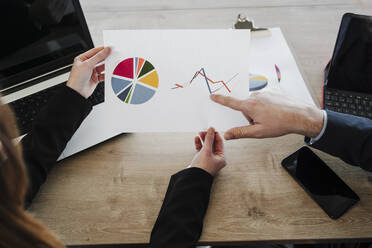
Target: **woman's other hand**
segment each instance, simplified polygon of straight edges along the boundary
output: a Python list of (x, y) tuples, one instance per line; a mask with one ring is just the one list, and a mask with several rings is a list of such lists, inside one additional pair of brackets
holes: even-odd
[(74, 59), (74, 63), (72, 67), (67, 85), (69, 87), (76, 91), (84, 97), (87, 98), (91, 96), (99, 82), (103, 81), (105, 76), (103, 72), (104, 72), (105, 68), (105, 64), (99, 64), (102, 62), (108, 57), (111, 51), (110, 47), (98, 47), (90, 50), (78, 56)]
[(214, 128), (209, 128), (207, 132), (199, 132), (200, 137), (198, 136), (195, 137), (195, 147), (198, 153), (194, 157), (191, 164), (192, 167), (198, 167), (206, 171), (214, 177), (222, 168), (226, 166), (223, 141), (219, 133), (215, 132)]

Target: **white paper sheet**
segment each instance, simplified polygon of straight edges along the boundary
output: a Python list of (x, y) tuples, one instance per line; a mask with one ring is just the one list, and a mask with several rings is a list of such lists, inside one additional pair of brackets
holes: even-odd
[[(104, 44), (112, 48), (112, 53), (106, 61), (105, 100), (113, 117), (110, 121), (118, 122), (123, 132), (195, 132), (213, 126), (220, 131), (225, 131), (234, 126), (248, 125), (248, 123), (241, 113), (216, 104), (209, 99), (209, 92), (206, 81), (206, 76), (212, 91), (219, 90), (215, 93), (227, 95), (243, 99), (249, 96), (249, 72), (267, 77), (270, 87), (280, 87), (284, 92), (310, 104), (314, 103), (298, 69), (295, 61), (279, 28), (271, 29), (272, 35), (267, 37), (255, 37), (250, 40), (250, 32), (246, 30), (112, 30), (104, 31)], [(156, 76), (144, 84), (140, 82), (147, 75), (141, 76), (141, 70), (136, 77), (137, 68), (140, 62), (138, 58), (142, 58), (150, 63), (154, 68), (148, 74), (156, 72), (159, 80), (157, 87), (151, 87), (156, 80)], [(133, 58), (133, 65), (128, 62), (125, 70), (130, 71), (132, 66), (135, 79), (119, 77), (116, 67), (123, 68), (122, 61)], [(146, 88), (142, 92), (143, 86), (155, 91), (154, 95), (147, 101), (141, 104), (133, 104), (146, 98)], [(123, 79), (127, 80), (127, 88), (113, 90), (113, 79), (121, 85)], [(279, 66), (283, 79), (278, 84), (274, 64)], [(214, 84), (210, 81), (216, 82), (222, 80), (227, 83), (227, 90), (221, 82)], [(121, 94), (126, 96), (125, 100), (118, 99)], [(136, 85), (129, 94), (131, 85)], [(193, 75), (197, 75), (190, 84)]]
[[(105, 46), (112, 47), (112, 53), (106, 61), (106, 71), (105, 86), (106, 104), (110, 105), (112, 115), (121, 116), (121, 125), (124, 132), (154, 132), (199, 131), (213, 125), (217, 130), (225, 130), (232, 126), (246, 124), (246, 120), (239, 112), (229, 111), (225, 108), (214, 103), (209, 98), (209, 92), (206, 81), (206, 76), (212, 91), (219, 89), (216, 93), (229, 95), (240, 98), (246, 98), (249, 94), (249, 69), (248, 69), (250, 34), (249, 30), (118, 30), (116, 31), (104, 31)], [(113, 82), (122, 79), (133, 81), (129, 78), (121, 78), (116, 75), (128, 75), (119, 70), (115, 71), (115, 67), (124, 68), (122, 60), (133, 58), (133, 65), (128, 61), (129, 67), (124, 70), (131, 71), (131, 65), (135, 71), (140, 62), (135, 58), (143, 58), (152, 64), (156, 71), (159, 79), (158, 89), (141, 82), (141, 72), (136, 76), (138, 79), (129, 99), (123, 97), (127, 96), (125, 91), (130, 88), (131, 84), (115, 93), (112, 86)], [(142, 96), (146, 97), (147, 91), (143, 86), (156, 91), (152, 98), (141, 104), (132, 104), (142, 100)], [(226, 82), (227, 88), (221, 83), (211, 84), (220, 80)], [(189, 83), (197, 71), (200, 71), (190, 85)], [(185, 88), (177, 87), (176, 84), (183, 86)], [(123, 100), (119, 99), (121, 93)]]
[[(299, 100), (310, 104), (315, 105), (310, 93), (302, 77), (295, 60), (290, 50), (280, 29), (281, 28), (270, 28), (271, 36), (252, 36), (251, 40), (250, 55), (250, 72), (256, 74), (263, 75), (268, 78), (269, 83), (268, 87), (278, 87), (285, 93)], [(275, 65), (277, 65), (281, 72), (281, 80), (279, 84), (275, 69)]]

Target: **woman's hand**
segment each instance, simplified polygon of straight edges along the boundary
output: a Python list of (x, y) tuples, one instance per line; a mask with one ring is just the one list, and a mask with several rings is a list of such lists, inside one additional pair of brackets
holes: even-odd
[(73, 89), (86, 98), (92, 95), (98, 83), (103, 81), (105, 76), (104, 74), (105, 66), (104, 64), (98, 65), (100, 63), (104, 61), (109, 55), (112, 50), (108, 47), (98, 47), (90, 50), (80, 55), (74, 59), (74, 63), (71, 70), (67, 86)]
[(195, 138), (195, 147), (198, 153), (194, 157), (191, 164), (192, 167), (198, 167), (206, 171), (214, 177), (222, 168), (226, 166), (223, 141), (219, 133), (214, 130), (213, 128), (209, 128), (207, 132), (200, 132), (199, 134), (203, 141), (203, 143), (197, 135)]

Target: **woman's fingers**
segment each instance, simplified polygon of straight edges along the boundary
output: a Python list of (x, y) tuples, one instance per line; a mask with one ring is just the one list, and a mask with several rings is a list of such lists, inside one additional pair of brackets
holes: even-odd
[[(199, 132), (199, 136), (196, 136), (195, 139), (195, 146), (198, 148), (195, 148), (199, 151), (203, 146), (203, 142), (205, 143), (208, 136), (208, 133), (211, 128), (212, 129), (211, 134), (213, 137), (212, 147), (212, 151), (213, 151), (217, 153), (223, 153), (224, 151), (223, 144), (223, 140), (220, 134), (217, 132), (212, 128), (211, 127), (208, 131), (208, 132), (202, 131), (204, 132)], [(205, 145), (209, 145), (209, 142), (208, 144)]]
[(102, 64), (100, 65), (95, 68), (97, 73), (99, 74), (103, 72), (105, 69), (105, 64)]
[(201, 131), (203, 132), (199, 132), (199, 135), (203, 142), (205, 141), (205, 139), (207, 132), (205, 131)]
[(210, 127), (212, 128), (209, 128), (205, 137), (204, 146), (205, 150), (209, 152), (213, 152), (213, 147), (215, 136), (215, 132), (214, 128)]
[(105, 74), (102, 74), (102, 73), (98, 75), (98, 82), (103, 82), (105, 78)]
[(216, 154), (223, 154), (224, 152), (224, 147), (223, 140), (221, 136), (218, 132), (216, 132), (215, 137), (214, 148), (214, 152), (215, 150)]
[(195, 148), (198, 152), (201, 150), (203, 146), (199, 136), (197, 136), (194, 138)]
[(78, 56), (77, 59), (81, 61), (84, 61), (92, 57), (105, 48), (103, 46), (99, 46), (101, 47), (98, 47), (91, 49), (84, 53)]
[(92, 57), (88, 59), (89, 64), (93, 67), (94, 65), (94, 67), (98, 64), (105, 60), (109, 55), (111, 51), (110, 47), (105, 47), (105, 48), (101, 50), (93, 56)]

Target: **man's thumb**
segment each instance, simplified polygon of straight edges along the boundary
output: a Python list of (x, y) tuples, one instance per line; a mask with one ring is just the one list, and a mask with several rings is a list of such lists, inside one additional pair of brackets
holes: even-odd
[(256, 124), (255, 125), (251, 125), (247, 126), (237, 127), (230, 129), (229, 130), (225, 132), (224, 137), (227, 140), (245, 138), (258, 138), (261, 130), (261, 126)]

